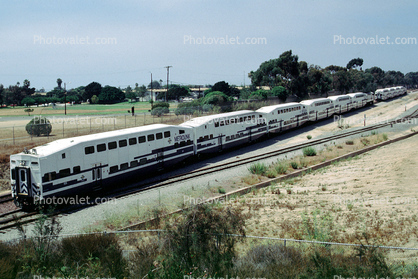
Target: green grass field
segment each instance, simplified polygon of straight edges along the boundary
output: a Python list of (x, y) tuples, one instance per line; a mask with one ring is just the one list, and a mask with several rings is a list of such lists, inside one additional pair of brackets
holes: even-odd
[[(151, 108), (151, 104), (148, 102), (122, 102), (124, 103), (110, 104), (80, 104), (71, 106), (67, 104), (66, 111), (67, 109), (67, 115), (78, 115), (113, 114), (128, 113), (128, 109), (130, 111), (133, 105), (135, 108), (135, 113), (141, 113), (148, 112)], [(65, 108), (63, 105), (58, 105), (54, 108), (50, 107), (30, 107), (35, 110), (30, 113), (32, 115), (63, 115)], [(0, 109), (0, 117), (15, 116), (24, 116), (29, 114), (24, 110), (27, 108), (21, 106), (12, 108), (10, 107)], [(178, 105), (175, 103), (170, 103), (170, 110), (175, 109)]]

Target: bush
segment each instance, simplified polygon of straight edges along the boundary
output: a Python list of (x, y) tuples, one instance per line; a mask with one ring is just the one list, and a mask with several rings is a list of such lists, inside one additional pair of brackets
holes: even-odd
[(279, 174), (285, 174), (287, 172), (288, 166), (286, 163), (282, 162), (278, 162), (278, 163), (275, 167), (276, 172)]
[(264, 163), (260, 163), (258, 162), (254, 164), (253, 164), (249, 167), (249, 171), (253, 174), (263, 175), (267, 170), (268, 169), (266, 165)]
[(312, 147), (307, 147), (303, 148), (303, 155), (306, 156), (316, 156), (317, 154), (316, 150)]
[(291, 167), (294, 169), (298, 169), (298, 163), (293, 161), (292, 163), (291, 161)]
[(156, 102), (152, 104), (152, 110), (156, 108), (159, 108), (160, 107), (169, 109), (169, 103), (167, 102)]
[(169, 113), (169, 109), (165, 107), (159, 107), (152, 109), (151, 114), (152, 115), (160, 117), (160, 116), (164, 114)]
[(39, 116), (40, 117), (37, 116), (32, 119), (26, 126), (26, 130), (29, 135), (33, 136), (50, 135), (50, 134), (52, 130), (52, 126), (50, 122), (47, 118)]
[(307, 135), (307, 139), (309, 140), (313, 138), (312, 137), (311, 135)]

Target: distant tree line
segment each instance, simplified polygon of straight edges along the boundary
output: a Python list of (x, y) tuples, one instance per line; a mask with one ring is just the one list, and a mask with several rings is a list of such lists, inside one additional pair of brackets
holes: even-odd
[[(198, 102), (192, 104), (200, 108), (221, 105), (222, 102), (229, 102), (235, 99), (257, 99), (261, 100), (276, 96), (284, 102), (289, 95), (294, 95), (298, 99), (305, 99), (311, 94), (325, 95), (331, 91), (337, 91), (341, 94), (358, 91), (367, 92), (374, 91), (379, 88), (402, 85), (408, 88), (418, 88), (418, 72), (411, 72), (404, 74), (399, 71), (385, 71), (376, 66), (363, 70), (363, 58), (355, 58), (349, 61), (346, 66), (330, 65), (324, 68), (317, 65), (310, 65), (304, 61), (299, 61), (299, 57), (290, 50), (282, 53), (278, 58), (269, 60), (262, 63), (257, 70), (249, 72), (251, 87), (240, 89), (221, 80), (213, 85), (204, 85), (209, 88)], [(135, 102), (139, 97), (143, 101), (148, 89), (158, 89), (167, 88), (161, 80), (153, 80), (147, 86), (136, 83), (134, 88), (128, 87), (123, 91), (119, 88), (107, 85), (103, 87), (99, 82), (92, 82), (86, 86), (82, 86), (68, 90), (62, 88), (62, 80), (58, 78), (56, 87), (44, 95), (44, 88), (38, 91), (30, 87), (30, 82), (26, 79), (22, 84), (11, 85), (7, 88), (0, 84), (0, 104), (13, 105), (29, 105), (62, 102), (85, 102), (107, 104), (119, 102), (128, 99)], [(158, 92), (157, 99), (169, 101), (173, 100), (178, 101), (185, 97), (190, 96), (190, 86), (171, 84), (166, 92)], [(267, 86), (268, 90), (259, 88)], [(179, 113), (189, 110), (183, 109)], [(191, 105), (184, 105), (185, 108)]]

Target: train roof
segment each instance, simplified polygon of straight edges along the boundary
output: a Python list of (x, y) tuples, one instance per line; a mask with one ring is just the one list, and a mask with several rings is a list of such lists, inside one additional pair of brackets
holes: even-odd
[(272, 112), (276, 109), (281, 108), (285, 108), (291, 106), (297, 105), (301, 105), (301, 104), (296, 102), (293, 102), (289, 103), (275, 105), (267, 106), (261, 108), (256, 111), (259, 112), (266, 113), (270, 113)]
[(179, 126), (184, 127), (198, 127), (205, 124), (212, 122), (217, 119), (230, 118), (239, 116), (243, 115), (247, 115), (253, 113), (254, 113), (254, 111), (248, 110), (241, 110), (239, 111), (229, 112), (227, 113), (217, 114), (199, 117), (193, 118), (179, 125)]
[(349, 97), (351, 96), (343, 95), (334, 95), (336, 96), (331, 96), (327, 98), (333, 100), (338, 100), (340, 98), (345, 97)]
[(149, 131), (157, 130), (162, 128), (173, 127), (178, 127), (173, 125), (159, 124), (153, 124), (144, 126), (130, 128), (99, 133), (68, 138), (56, 140), (52, 142), (34, 148), (30, 150), (30, 154), (42, 156), (46, 156), (65, 149), (83, 142), (88, 142), (94, 140), (106, 139), (111, 138), (118, 136), (129, 135), (142, 132)]
[(351, 93), (347, 94), (347, 95), (352, 97), (360, 95), (366, 95), (366, 93), (362, 92), (354, 92), (356, 93)]
[(327, 98), (318, 98), (316, 99), (306, 100), (299, 102), (302, 104), (306, 105), (310, 105), (319, 101), (324, 101), (326, 100), (331, 101)]

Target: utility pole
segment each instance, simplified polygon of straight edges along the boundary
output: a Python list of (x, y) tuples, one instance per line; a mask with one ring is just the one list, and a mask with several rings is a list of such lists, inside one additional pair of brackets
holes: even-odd
[(150, 84), (151, 88), (150, 86), (151, 92), (151, 102), (153, 102), (153, 93), (152, 89), (153, 91), (152, 77), (152, 71), (151, 74), (151, 83)]
[(66, 93), (67, 95), (66, 88), (66, 83), (64, 83), (64, 97), (65, 111), (65, 116), (66, 114)]
[(167, 66), (164, 68), (167, 68), (167, 88), (165, 96), (165, 102), (167, 102), (167, 94), (169, 86), (169, 68), (173, 67), (171, 66)]

